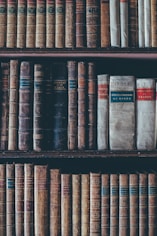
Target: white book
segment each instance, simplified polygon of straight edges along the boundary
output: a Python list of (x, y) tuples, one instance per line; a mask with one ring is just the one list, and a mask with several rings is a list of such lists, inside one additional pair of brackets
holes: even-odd
[(108, 149), (108, 110), (108, 85), (109, 77), (107, 74), (97, 75), (98, 86), (97, 101), (97, 146), (98, 150), (101, 150)]
[(145, 43), (145, 47), (151, 47), (151, 0), (144, 0), (144, 27)]
[(119, 0), (110, 0), (110, 29), (111, 46), (116, 47), (120, 47), (120, 7)]
[(155, 108), (156, 104), (155, 97), (155, 79), (145, 78), (137, 78), (136, 83), (136, 114), (137, 132), (136, 130), (137, 136), (137, 149), (145, 150), (150, 149), (155, 149), (156, 145), (155, 132)]
[(133, 150), (135, 146), (135, 80), (134, 76), (126, 76), (122, 75), (124, 76), (110, 76), (109, 91), (109, 137), (110, 149), (113, 150)]
[(121, 39), (121, 47), (128, 47), (128, 0), (120, 0), (120, 23)]
[(144, 47), (145, 43), (144, 38), (144, 0), (138, 0), (138, 32), (139, 42), (139, 46), (140, 48)]

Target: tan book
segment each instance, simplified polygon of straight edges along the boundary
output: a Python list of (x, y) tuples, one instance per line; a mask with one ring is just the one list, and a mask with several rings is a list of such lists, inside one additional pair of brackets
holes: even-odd
[(100, 16), (101, 16), (100, 20), (101, 40), (101, 48), (108, 47), (110, 46), (110, 15), (109, 4), (109, 0), (101, 0), (100, 3)]
[(128, 31), (129, 27), (128, 22), (128, 0), (120, 0), (120, 23), (121, 39), (121, 47), (128, 47), (129, 43), (129, 38)]
[(151, 0), (151, 46), (153, 47), (157, 47), (157, 26), (156, 22), (157, 14), (157, 1), (155, 0)]
[(36, 27), (36, 0), (27, 0), (27, 12), (26, 29), (26, 48), (33, 48), (35, 47), (35, 43)]
[(37, 48), (45, 48), (46, 46), (46, 4), (45, 0), (36, 0), (36, 29), (35, 46)]
[(111, 47), (120, 47), (120, 1), (118, 0), (111, 0), (109, 1), (110, 17), (110, 35), (111, 43)]
[(24, 235), (24, 164), (18, 164), (20, 163), (16, 164), (15, 165), (15, 234), (18, 236)]
[(131, 0), (127, 3), (129, 3), (128, 8), (129, 6), (129, 17), (128, 21), (129, 27), (129, 46), (132, 47), (137, 47), (138, 45), (138, 0)]
[(17, 44), (17, 48), (25, 48), (26, 46), (26, 19), (27, 4), (26, 0), (17, 0)]
[(55, 47), (58, 48), (64, 48), (65, 44), (65, 1), (63, 0), (55, 0)]
[(51, 169), (50, 172), (50, 235), (56, 236), (60, 235), (61, 231), (61, 195), (61, 175), (59, 169)]
[(55, 46), (55, 0), (46, 0), (46, 48), (54, 48)]
[(27, 236), (34, 235), (34, 165), (31, 163), (25, 163), (24, 166), (24, 235)]
[(76, 48), (82, 48), (86, 46), (86, 22), (85, 24), (86, 20), (86, 5), (84, 0), (77, 0), (76, 3)]
[(75, 46), (75, 34), (76, 36), (75, 31), (75, 1), (71, 0), (66, 0), (65, 3), (65, 47), (68, 48), (74, 48)]
[(7, 1), (3, 0), (1, 0), (0, 3), (0, 30), (1, 28), (0, 35), (0, 47), (5, 47), (6, 45), (6, 39), (7, 23)]
[(48, 235), (49, 230), (48, 213), (48, 181), (48, 167), (45, 165), (35, 165), (34, 168), (34, 234), (35, 236), (42, 235)]
[(4, 164), (0, 164), (0, 235), (2, 236), (6, 236), (6, 165)]

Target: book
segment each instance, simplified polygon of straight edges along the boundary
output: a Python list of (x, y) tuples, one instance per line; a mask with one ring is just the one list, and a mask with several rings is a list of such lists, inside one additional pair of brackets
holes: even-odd
[(77, 0), (75, 4), (76, 4), (75, 19), (76, 23), (75, 21), (76, 33), (76, 48), (84, 48), (86, 45), (86, 22), (85, 24), (86, 20), (86, 5), (84, 0)]
[(153, 47), (157, 47), (157, 27), (156, 20), (157, 8), (157, 4), (156, 0), (151, 0), (150, 5), (151, 3), (151, 15), (150, 13), (151, 17), (151, 46)]
[(128, 47), (129, 43), (128, 26), (129, 28), (128, 21), (128, 0), (120, 0), (120, 29), (121, 37), (120, 35), (121, 41), (121, 47)]
[(63, 0), (56, 0), (55, 3), (55, 48), (64, 48), (65, 44), (65, 1)]
[(138, 45), (138, 26), (139, 28), (138, 23), (138, 0), (131, 0), (127, 3), (129, 3), (129, 17), (128, 21), (129, 27), (129, 46), (132, 47), (137, 47)]
[(109, 12), (110, 18), (110, 35), (111, 47), (120, 47), (120, 1), (118, 0), (110, 0), (109, 4), (110, 14)]
[(145, 41), (144, 26), (144, 1), (142, 0), (138, 0), (138, 42), (139, 40), (138, 45), (140, 48), (145, 46)]
[(34, 168), (34, 235), (48, 235), (49, 230), (49, 222), (48, 218), (49, 212), (48, 192), (48, 166), (46, 165), (35, 165)]
[(108, 135), (109, 127), (108, 129), (109, 121), (108, 123), (109, 107), (109, 75), (105, 74), (100, 74), (102, 75), (97, 75), (97, 115), (97, 146), (98, 150), (101, 150), (108, 149)]
[(15, 235), (15, 165), (13, 164), (6, 164), (6, 236)]
[(75, 27), (75, 1), (71, 0), (65, 0), (65, 47), (68, 48), (74, 48), (75, 46), (75, 34), (76, 36)]
[(27, 17), (26, 22), (26, 48), (35, 48), (35, 44), (36, 28), (36, 0), (27, 0), (27, 14), (26, 19)]
[(18, 92), (19, 90), (18, 85), (19, 67), (19, 61), (15, 59), (11, 59), (10, 62), (10, 74), (9, 93), (9, 115), (8, 134), (8, 150), (16, 150), (17, 148), (18, 140), (18, 132), (17, 134), (18, 126)]
[(98, 1), (96, 0), (87, 0), (86, 3), (86, 36), (87, 48), (97, 48), (100, 44), (100, 16), (100, 6)]
[(155, 90), (156, 86), (155, 83), (155, 79), (147, 78), (137, 78), (136, 81), (136, 121), (137, 145), (137, 149), (149, 150), (150, 149), (155, 149), (156, 145), (155, 128), (154, 130), (155, 124)]
[(151, 44), (151, 0), (144, 0), (144, 29), (145, 43), (145, 47), (149, 47), (153, 46)]
[(16, 44), (17, 48), (25, 48), (26, 44), (26, 17), (27, 15), (26, 16), (27, 11), (26, 13), (27, 7), (27, 2), (23, 0), (18, 0), (17, 3), (17, 40)]
[(25, 236), (34, 235), (34, 164), (30, 163), (24, 163), (24, 234)]
[(100, 3), (100, 29), (101, 35), (100, 33), (101, 44), (101, 48), (109, 47), (110, 45), (110, 13), (109, 4), (109, 0), (101, 0)]
[(77, 95), (78, 82), (77, 71), (77, 62), (75, 61), (69, 61), (67, 62), (68, 74), (68, 148), (69, 150), (73, 150), (77, 149), (77, 132), (78, 134), (77, 123), (78, 119), (77, 112), (78, 111), (77, 100), (78, 96)]
[(55, 0), (46, 0), (46, 48), (54, 48), (55, 46)]
[(0, 220), (1, 218), (0, 225), (0, 235), (2, 236), (6, 236), (6, 165), (4, 164), (0, 164)]
[(18, 133), (18, 149), (21, 150), (28, 150), (32, 149), (32, 144), (33, 140), (32, 135), (32, 105), (33, 107), (32, 101), (33, 95), (32, 97), (33, 83), (33, 69), (31, 63), (28, 61), (22, 61), (20, 65), (19, 92), (19, 113), (18, 120), (19, 118)]
[(72, 204), (71, 206), (72, 198), (72, 178), (71, 174), (61, 174), (61, 235), (65, 235), (67, 236), (72, 235)]
[(60, 235), (61, 231), (61, 174), (59, 169), (50, 169), (50, 235)]
[(85, 173), (87, 174), (81, 174), (81, 235), (88, 236), (90, 233), (90, 202), (90, 179), (89, 174)]
[(24, 235), (24, 164), (16, 163), (15, 166), (15, 235)]
[(124, 76), (110, 76), (109, 91), (109, 135), (110, 149), (113, 150), (133, 150), (135, 147), (135, 80), (134, 76), (126, 76), (122, 75)]
[(2, 48), (6, 46), (6, 39), (7, 23), (7, 1), (3, 0), (1, 0), (0, 5), (0, 26), (1, 30), (0, 35), (0, 47), (2, 47)]

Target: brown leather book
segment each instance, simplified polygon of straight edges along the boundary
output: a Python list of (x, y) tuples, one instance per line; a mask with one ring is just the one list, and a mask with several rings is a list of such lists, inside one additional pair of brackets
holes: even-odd
[(110, 17), (109, 13), (110, 15), (109, 6), (109, 0), (101, 0), (100, 3), (100, 17), (101, 15), (100, 22), (101, 38), (101, 46), (102, 48), (107, 47), (111, 46), (110, 45)]
[(1, 11), (0, 18), (0, 30), (1, 28), (0, 35), (0, 47), (5, 47), (6, 45), (6, 38), (7, 22), (7, 1), (3, 0), (1, 0), (0, 3), (0, 13)]
[(68, 48), (74, 48), (75, 46), (75, 34), (76, 36), (75, 29), (75, 1), (71, 0), (66, 0), (65, 3), (65, 47)]
[(1, 217), (0, 226), (0, 235), (2, 236), (6, 236), (6, 165), (4, 164), (0, 164), (0, 219)]
[(128, 3), (129, 9), (128, 7), (129, 20), (128, 18), (129, 30), (129, 46), (132, 47), (138, 47), (138, 1), (136, 0), (130, 0)]
[(63, 0), (56, 0), (55, 3), (55, 47), (58, 48), (64, 48), (65, 44), (65, 1)]
[(36, 27), (36, 0), (27, 0), (27, 12), (26, 29), (26, 48), (33, 48), (35, 47), (35, 43)]
[(17, 3), (17, 45), (16, 43), (17, 48), (25, 48), (26, 46), (26, 25), (27, 3), (25, 0), (18, 0)]
[(86, 5), (84, 0), (77, 0), (76, 3), (76, 48), (82, 48), (86, 46)]
[(36, 0), (36, 29), (35, 46), (37, 48), (45, 48), (46, 46), (46, 4), (45, 0)]
[(55, 46), (55, 0), (46, 0), (46, 48), (54, 48)]

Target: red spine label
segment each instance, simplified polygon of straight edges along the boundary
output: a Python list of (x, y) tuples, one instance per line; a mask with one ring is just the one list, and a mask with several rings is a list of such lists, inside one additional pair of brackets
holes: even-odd
[(106, 84), (101, 84), (99, 85), (98, 86), (98, 99), (107, 99), (108, 97), (108, 85)]
[(155, 90), (152, 88), (140, 88), (136, 90), (136, 98), (137, 100), (141, 100), (148, 101), (155, 100)]

